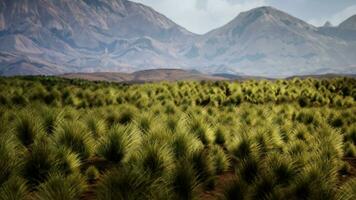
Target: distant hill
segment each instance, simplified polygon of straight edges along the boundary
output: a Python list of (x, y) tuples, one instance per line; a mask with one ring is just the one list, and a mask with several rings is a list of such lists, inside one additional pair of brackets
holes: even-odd
[(208, 74), (230, 74), (234, 75), (245, 74), (266, 77), (285, 77), (303, 74), (320, 74), (333, 73), (337, 74), (356, 73), (356, 15), (346, 20), (339, 25), (334, 27), (329, 24), (322, 27), (315, 27), (289, 14), (271, 7), (259, 7), (240, 14), (227, 24), (204, 35), (198, 35), (188, 31), (146, 5), (125, 0), (0, 0), (0, 75), (4, 76), (21, 75), (55, 75), (69, 73), (111, 72), (130, 73), (149, 69), (166, 68), (201, 71)]
[(150, 70), (139, 71), (132, 73), (113, 73), (109, 72), (89, 73), (71, 73), (60, 75), (60, 77), (74, 79), (81, 79), (95, 81), (123, 82), (130, 83), (150, 82), (169, 81), (195, 80), (228, 80), (230, 79), (220, 76), (212, 76), (204, 74), (194, 71), (188, 71), (177, 69), (154, 69)]
[[(209, 81), (213, 81), (228, 80), (232, 81), (239, 80), (237, 81), (252, 80), (275, 80), (272, 78), (246, 75), (218, 74), (209, 75), (201, 73), (195, 70), (193, 71), (189, 71), (178, 69), (153, 69), (149, 70), (138, 71), (133, 73), (115, 73), (109, 72), (87, 73), (70, 73), (59, 75), (59, 77), (70, 79), (79, 79), (93, 81), (103, 81), (123, 83), (141, 83), (150, 82), (173, 81), (180, 81), (189, 80), (200, 81), (204, 80)], [(285, 78), (286, 80), (296, 78), (304, 79), (308, 78), (325, 79), (341, 77), (347, 77), (356, 78), (356, 74), (322, 74), (318, 75), (307, 75), (293, 76)]]

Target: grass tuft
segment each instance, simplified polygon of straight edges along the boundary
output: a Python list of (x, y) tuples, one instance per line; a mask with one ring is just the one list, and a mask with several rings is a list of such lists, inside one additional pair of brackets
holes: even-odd
[(16, 177), (12, 177), (11, 179), (0, 185), (0, 200), (27, 200), (29, 197), (29, 191), (26, 185), (26, 181), (24, 179)]
[(35, 194), (35, 199), (40, 200), (78, 200), (82, 195), (86, 189), (87, 187), (85, 181), (85, 179), (81, 176), (77, 174), (75, 175), (71, 175), (67, 177), (64, 176), (59, 174), (52, 174), (48, 177), (47, 181), (38, 186), (38, 190)]
[(62, 146), (67, 148), (78, 155), (81, 160), (84, 160), (89, 158), (92, 154), (94, 150), (94, 145), (93, 141), (89, 132), (82, 123), (78, 122), (65, 122), (58, 130), (54, 135), (56, 143), (58, 146)]
[(126, 159), (127, 158), (131, 148), (133, 147), (135, 134), (132, 130), (131, 128), (126, 127), (126, 128), (116, 125), (114, 125), (109, 131), (106, 135), (104, 135), (100, 141), (97, 149), (99, 157), (100, 156), (111, 162), (118, 163), (119, 163)]

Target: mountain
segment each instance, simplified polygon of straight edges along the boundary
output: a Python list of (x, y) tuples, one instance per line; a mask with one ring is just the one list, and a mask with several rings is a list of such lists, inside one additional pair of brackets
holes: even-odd
[(201, 36), (186, 54), (187, 58), (193, 61), (197, 67), (202, 63), (206, 66), (208, 66), (209, 72), (218, 72), (243, 73), (258, 76), (270, 76), (274, 77), (301, 74), (328, 73), (339, 73), (350, 69), (354, 70), (356, 69), (349, 67), (356, 62), (355, 51), (349, 51), (356, 48), (354, 43), (350, 42), (348, 43), (340, 39), (331, 37), (318, 33), (318, 28), (292, 16), (271, 7), (260, 7), (240, 14), (234, 19), (226, 25)]
[(318, 31), (321, 34), (338, 39), (344, 40), (350, 44), (356, 41), (356, 15), (353, 16), (347, 19), (339, 25), (337, 26), (324, 26), (319, 28)]
[[(134, 71), (138, 68), (145, 67), (163, 67), (175, 65), (175, 51), (182, 41), (186, 41), (194, 35), (152, 9), (144, 5), (124, 0), (0, 0), (0, 53), (6, 54), (6, 59), (1, 56), (1, 72), (6, 75), (19, 74), (55, 74), (64, 72), (87, 71)], [(31, 68), (37, 68), (37, 70), (23, 70), (23, 66), (14, 63), (24, 63)], [(49, 66), (44, 69), (40, 66)]]
[(142, 70), (161, 68), (179, 68), (187, 70), (193, 69), (212, 74), (229, 74), (236, 75), (243, 74), (256, 76), (283, 77), (295, 75), (333, 73), (356, 73), (356, 40), (355, 17), (350, 18), (336, 27), (331, 26), (315, 27), (295, 17), (271, 7), (260, 7), (240, 14), (228, 24), (203, 35), (198, 35), (190, 32), (172, 21), (163, 15), (144, 5), (126, 0), (0, 0), (0, 75), (8, 76), (13, 75), (43, 74), (48, 75), (71, 73), (108, 72), (121, 72), (130, 73)]
[(340, 24), (339, 27), (340, 29), (349, 30), (356, 30), (356, 15), (354, 15), (352, 16)]

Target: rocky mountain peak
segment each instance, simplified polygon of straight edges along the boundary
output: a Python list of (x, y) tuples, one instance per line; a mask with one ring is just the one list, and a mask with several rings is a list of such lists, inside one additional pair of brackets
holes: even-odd
[(329, 28), (333, 26), (330, 21), (328, 21), (324, 23), (326, 24), (322, 25), (324, 26), (322, 27)]

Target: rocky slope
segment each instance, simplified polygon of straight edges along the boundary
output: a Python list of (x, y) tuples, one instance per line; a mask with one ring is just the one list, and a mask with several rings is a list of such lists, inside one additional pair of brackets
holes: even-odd
[[(124, 0), (0, 0), (0, 51), (9, 56), (6, 58), (0, 57), (1, 63), (1, 70), (3, 74), (25, 74), (29, 73), (50, 74), (65, 72), (88, 71), (133, 71), (139, 68), (152, 67), (164, 67), (168, 64), (173, 67), (177, 60), (175, 56), (177, 47), (193, 35), (164, 16), (143, 5)], [(23, 70), (21, 66), (13, 63), (24, 62), (31, 68), (38, 68), (38, 70)], [(50, 69), (41, 69), (42, 65), (50, 66)]]

